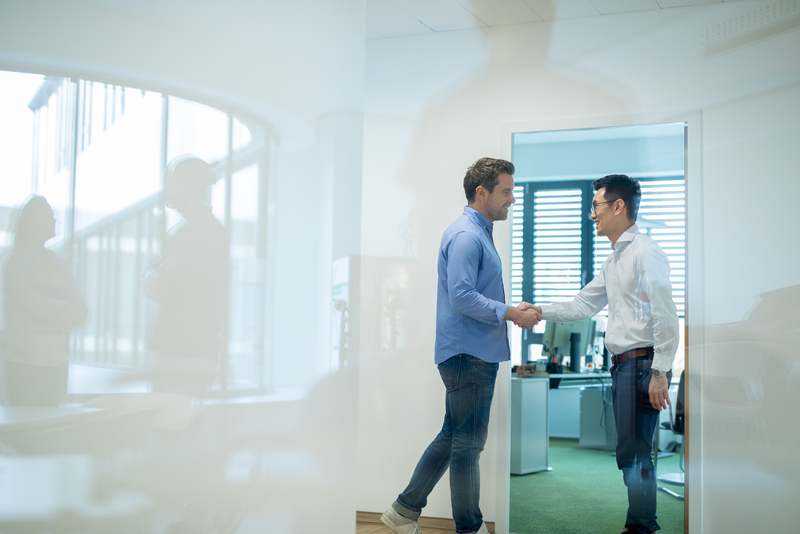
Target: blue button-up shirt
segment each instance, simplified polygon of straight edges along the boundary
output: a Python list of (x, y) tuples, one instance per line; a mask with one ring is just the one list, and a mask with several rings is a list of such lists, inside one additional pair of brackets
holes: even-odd
[(471, 207), (465, 207), (463, 215), (450, 225), (444, 233), (441, 243), (438, 261), (438, 282), (435, 363), (439, 364), (455, 355), (466, 353), (488, 362), (501, 362), (511, 359), (505, 317), (508, 311), (502, 278), (502, 264), (492, 239), (492, 222)]

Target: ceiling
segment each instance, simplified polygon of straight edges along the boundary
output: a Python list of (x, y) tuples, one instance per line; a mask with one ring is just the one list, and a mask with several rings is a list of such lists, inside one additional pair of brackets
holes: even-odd
[(741, 0), (366, 0), (366, 39), (377, 39), (449, 31), (482, 28), (584, 17), (598, 16), (690, 6), (713, 4)]

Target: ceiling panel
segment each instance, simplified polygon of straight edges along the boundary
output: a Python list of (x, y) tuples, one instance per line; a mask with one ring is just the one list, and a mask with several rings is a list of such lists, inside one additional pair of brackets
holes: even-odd
[(365, 26), (365, 39), (369, 40), (372, 39), (378, 39), (384, 37), (378, 33), (367, 26), (366, 28)]
[(487, 27), (484, 23), (479, 20), (455, 0), (393, 0), (397, 5), (409, 14), (417, 19), (434, 31), (449, 31)]
[(598, 16), (600, 13), (592, 4), (589, 0), (523, 0), (541, 19), (549, 21), (552, 20), (594, 16)]
[(592, 3), (602, 15), (652, 10), (657, 10), (661, 8), (655, 0), (591, 0)]
[(707, 4), (722, 3), (722, 0), (657, 0), (657, 2), (661, 8), (665, 8), (680, 7)]
[(704, 5), (743, 0), (366, 0), (366, 39), (372, 39), (446, 31), (470, 29), (586, 17), (699, 5)]
[(526, 23), (541, 22), (543, 19), (536, 14), (523, 0), (457, 0), (463, 7), (488, 26), (500, 26)]
[(431, 29), (427, 27), (414, 17), (390, 0), (366, 0), (366, 26), (381, 37), (390, 37), (428, 33), (432, 33)]

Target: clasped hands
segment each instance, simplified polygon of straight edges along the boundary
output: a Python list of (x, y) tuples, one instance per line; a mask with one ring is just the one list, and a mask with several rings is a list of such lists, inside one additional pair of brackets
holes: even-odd
[(542, 311), (540, 306), (534, 306), (533, 304), (526, 302), (521, 302), (518, 306), (509, 308), (509, 312), (507, 318), (522, 329), (529, 329), (538, 324), (542, 319)]

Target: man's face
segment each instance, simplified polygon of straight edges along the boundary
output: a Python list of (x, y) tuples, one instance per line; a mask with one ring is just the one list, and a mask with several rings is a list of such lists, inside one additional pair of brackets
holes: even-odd
[(615, 224), (614, 209), (614, 203), (606, 200), (605, 195), (605, 188), (601, 188), (596, 193), (593, 199), (593, 210), (590, 217), (595, 223), (597, 234), (601, 236), (607, 236), (610, 229)]
[(498, 176), (498, 183), (494, 188), (492, 193), (489, 193), (485, 206), (486, 212), (490, 221), (506, 220), (508, 216), (509, 208), (516, 201), (513, 194), (514, 182), (513, 178), (510, 174), (503, 173)]

